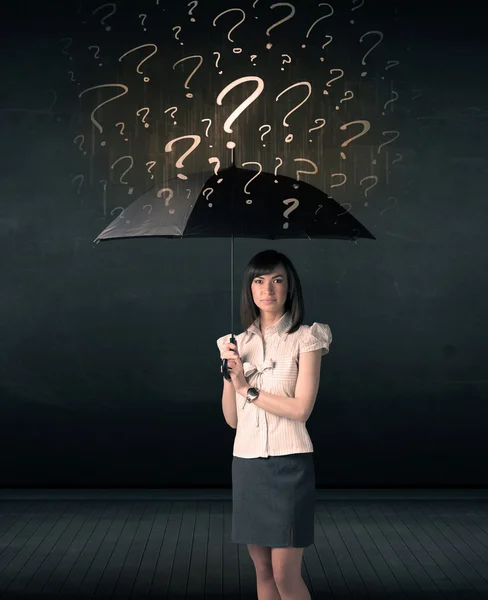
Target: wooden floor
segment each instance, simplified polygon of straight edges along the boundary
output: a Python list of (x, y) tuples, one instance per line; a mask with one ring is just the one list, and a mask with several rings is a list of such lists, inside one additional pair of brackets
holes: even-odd
[[(257, 599), (254, 568), (246, 547), (230, 542), (232, 501), (224, 500), (105, 499), (34, 499), (0, 500), (0, 598), (72, 598), (245, 599)], [(346, 500), (317, 500), (315, 516), (315, 543), (304, 551), (302, 573), (312, 597), (318, 600), (324, 598), (423, 598), (427, 599), (458, 598), (488, 598), (488, 500)]]

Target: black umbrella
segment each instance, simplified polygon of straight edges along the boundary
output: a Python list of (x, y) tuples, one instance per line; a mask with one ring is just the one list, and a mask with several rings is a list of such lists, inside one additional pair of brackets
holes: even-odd
[[(361, 237), (375, 240), (374, 236), (343, 207), (324, 192), (305, 182), (285, 176), (239, 168), (234, 165), (227, 168), (190, 175), (186, 179), (176, 177), (142, 195), (127, 208), (97, 237), (95, 241), (124, 238), (153, 236), (174, 238), (189, 237), (231, 237), (231, 341), (235, 344), (234, 329), (234, 237), (273, 239), (295, 238), (322, 238), (354, 240)], [(227, 368), (227, 360), (223, 359), (222, 371), (224, 378), (231, 380)]]

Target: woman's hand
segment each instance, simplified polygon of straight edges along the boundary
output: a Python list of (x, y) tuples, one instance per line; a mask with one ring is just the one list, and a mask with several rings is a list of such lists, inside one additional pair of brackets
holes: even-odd
[(233, 344), (229, 342), (224, 344), (224, 348), (221, 354), (221, 359), (227, 359), (228, 361), (227, 366), (230, 377), (235, 389), (237, 392), (243, 388), (248, 386), (248, 383), (244, 375), (242, 362), (238, 352), (237, 344)]

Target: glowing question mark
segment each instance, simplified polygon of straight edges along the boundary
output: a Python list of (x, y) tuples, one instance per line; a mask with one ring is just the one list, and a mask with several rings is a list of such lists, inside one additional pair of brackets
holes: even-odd
[[(271, 125), (267, 124), (265, 124), (259, 127), (259, 131), (260, 131), (264, 128), (267, 127), (269, 128), (266, 132), (261, 135), (261, 141), (263, 141), (264, 136), (268, 134), (272, 130)], [(263, 147), (265, 147), (267, 145), (263, 143)]]
[[(120, 63), (124, 57), (133, 52), (142, 48), (147, 47), (154, 47), (154, 51), (139, 63), (136, 69), (137, 73), (144, 75), (140, 69), (141, 65), (157, 52), (158, 48), (157, 48), (156, 44), (149, 43), (147, 44), (143, 44), (132, 49), (125, 53), (118, 58)], [(150, 77), (144, 77), (144, 82), (150, 82)]]
[(257, 55), (251, 55), (250, 57), (251, 63), (252, 63), (254, 67), (255, 66), (257, 65), (253, 62), (257, 57)]
[[(275, 167), (274, 172), (274, 176), (277, 177), (277, 174), (278, 168), (282, 166), (283, 165), (283, 161), (280, 157), (276, 157), (275, 160), (279, 160), (281, 162)], [(276, 183), (278, 183), (278, 180), (276, 179), (273, 181)]]
[[(287, 61), (286, 58), (282, 61), (282, 65), (291, 63), (291, 57), (287, 54), (283, 54), (280, 56), (285, 57), (289, 58), (288, 59)], [(282, 66), (281, 69), (283, 72), (284, 70), (284, 66)]]
[[(217, 177), (219, 175), (218, 171), (220, 168), (220, 161), (218, 157), (210, 157), (208, 160), (209, 164), (214, 164), (215, 162), (214, 173)], [(218, 180), (217, 183), (221, 183), (221, 182), (223, 179), (222, 178)]]
[(377, 152), (379, 154), (381, 150), (381, 148), (391, 143), (397, 139), (399, 137), (400, 133), (399, 131), (393, 130), (388, 130), (390, 131), (386, 131), (382, 132), (382, 135), (385, 135), (391, 133), (396, 134), (392, 139), (380, 145)]
[[(363, 57), (361, 61), (363, 65), (366, 65), (365, 60), (367, 56), (371, 53), (374, 48), (380, 44), (384, 37), (382, 32), (380, 31), (369, 31), (362, 35), (359, 41), (362, 43), (364, 38), (368, 35), (372, 34), (376, 34), (380, 36), (380, 38), (366, 53)], [(361, 73), (362, 78), (363, 77), (368, 73), (365, 71)]]
[[(333, 15), (335, 11), (331, 5), (327, 3), (321, 3), (317, 6), (327, 6), (330, 8), (331, 12), (326, 15), (323, 16), (316, 20), (311, 26), (307, 32), (306, 36), (307, 40), (311, 31), (316, 24), (320, 21), (329, 17)], [(300, 47), (304, 48), (307, 47), (305, 43)]]
[[(84, 135), (80, 134), (74, 138), (73, 142), (76, 143), (79, 138), (81, 138), (81, 141), (79, 146), (79, 150), (83, 151), (82, 144), (83, 146), (84, 140)], [(84, 155), (88, 154), (86, 153), (88, 152), (84, 151)]]
[[(383, 108), (386, 112), (386, 106), (387, 108), (388, 104), (395, 102), (398, 98), (399, 96), (397, 92), (393, 90), (391, 92), (394, 97), (385, 103)], [(382, 112), (382, 115), (385, 115), (385, 112)]]
[(143, 210), (147, 207), (151, 208), (150, 209), (148, 212), (149, 216), (151, 214), (152, 210), (153, 207), (151, 207), (153, 206), (148, 204), (143, 206)]
[[(166, 144), (165, 148), (165, 152), (169, 152), (172, 151), (174, 143), (184, 139), (192, 139), (193, 142), (190, 148), (176, 161), (175, 166), (178, 168), (184, 168), (184, 161), (188, 155), (189, 155), (197, 148), (201, 141), (201, 137), (198, 135), (186, 135), (171, 140)], [(187, 176), (181, 173), (177, 173), (177, 177), (181, 179), (187, 180), (189, 178)]]
[(67, 49), (72, 45), (73, 41), (73, 39), (71, 38), (63, 38), (58, 41), (62, 42), (66, 40), (69, 42), (63, 47), (62, 53), (68, 56), (71, 61), (73, 60), (71, 56), (68, 54)]
[[(212, 120), (209, 118), (205, 118), (200, 121), (202, 122), (206, 122), (207, 120), (209, 124), (208, 125), (205, 132), (205, 136), (208, 137), (208, 133), (212, 123)], [(210, 145), (209, 144), (209, 148), (211, 148), (214, 146)]]
[(84, 176), (85, 175), (81, 174), (76, 176), (72, 179), (72, 183), (76, 180), (80, 179), (80, 183), (77, 190), (77, 196), (78, 194), (79, 196), (82, 185), (84, 182)]
[[(218, 55), (217, 59), (216, 60), (215, 65), (218, 69), (219, 64), (220, 56), (221, 58), (220, 52), (217, 51), (212, 53)], [(219, 71), (219, 75), (222, 74), (222, 71)]]
[(303, 161), (301, 162), (306, 162), (312, 165), (314, 169), (313, 171), (309, 171), (299, 170), (296, 171), (296, 177), (299, 182), (300, 180), (300, 176), (299, 178), (300, 173), (307, 174), (317, 174), (318, 172), (318, 166), (312, 161), (308, 159), (302, 158), (296, 158), (295, 157), (294, 162)]
[(191, 189), (186, 189), (187, 193), (188, 191), (187, 199), (189, 199), (191, 194), (192, 189), (191, 191)]
[[(322, 118), (317, 118), (319, 119), (315, 119), (314, 122), (317, 123), (321, 121), (322, 123), (316, 127), (311, 128), (307, 131), (310, 133), (315, 130), (318, 130), (324, 127), (326, 123), (326, 120)], [(310, 143), (312, 140), (313, 139), (309, 139)]]
[[(345, 97), (340, 100), (339, 105), (337, 105), (335, 106), (336, 110), (339, 110), (340, 106), (339, 106), (342, 102), (348, 101), (354, 98), (354, 94), (352, 91), (348, 90), (345, 93)], [(348, 98), (348, 94), (352, 94), (349, 96)]]
[[(300, 203), (298, 199), (294, 198), (288, 198), (290, 199), (283, 200), (283, 204), (287, 205), (293, 203), (293, 206), (285, 210), (283, 214), (284, 218), (288, 219), (291, 212), (292, 212), (298, 207)], [(286, 221), (283, 225), (283, 229), (288, 229), (290, 224)]]
[(224, 123), (223, 129), (228, 133), (233, 133), (231, 126), (240, 115), (262, 92), (264, 88), (264, 82), (262, 78), (254, 76), (245, 76), (235, 80), (226, 86), (219, 94), (215, 102), (221, 107), (223, 98), (227, 95), (227, 93), (235, 87), (249, 81), (254, 81), (256, 84), (256, 90), (234, 110)]
[[(368, 176), (361, 179), (359, 183), (362, 185), (363, 181), (370, 179), (374, 179), (375, 181), (372, 185), (365, 189), (365, 197), (367, 197), (367, 192), (378, 184), (378, 177), (374, 175), (370, 176)], [(368, 207), (368, 203), (367, 200), (364, 204), (364, 206)]]
[[(285, 127), (289, 127), (289, 125), (286, 121), (287, 117), (290, 115), (302, 105), (306, 102), (312, 93), (312, 87), (310, 83), (305, 81), (293, 84), (278, 94), (276, 101), (285, 93), (291, 89), (298, 86), (306, 86), (308, 89), (308, 93), (305, 99), (297, 105), (290, 111), (286, 114), (283, 120), (283, 124)], [(290, 133), (285, 139), (285, 142), (288, 143), (293, 140), (293, 134)]]
[(392, 209), (397, 206), (398, 200), (397, 202), (397, 198), (393, 197), (389, 197), (388, 199), (390, 200), (394, 200), (394, 202), (393, 206), (389, 206), (387, 207), (381, 211), (380, 212), (380, 216), (382, 217), (384, 213)]
[[(170, 113), (172, 118), (176, 118), (174, 116), (178, 109), (175, 105), (174, 107), (171, 107), (165, 110), (164, 113), (168, 113), (170, 110), (174, 111)], [(176, 125), (177, 123), (176, 119), (173, 124)]]
[[(353, 4), (357, 4), (355, 3), (360, 2), (362, 3), (351, 9), (351, 13), (352, 12), (356, 10), (361, 7), (364, 3), (364, 0), (353, 0)], [(355, 22), (353, 19), (349, 22), (352, 24), (356, 23)]]
[(142, 16), (141, 26), (143, 26), (144, 28), (144, 31), (147, 31), (145, 27), (144, 27), (144, 23), (147, 17), (147, 14), (138, 14), (139, 18), (141, 18)]
[[(390, 60), (391, 61), (387, 61), (388, 65), (389, 66), (385, 67), (385, 71), (389, 70), (391, 68), (400, 64), (400, 61)], [(384, 79), (384, 77), (381, 78)]]
[[(338, 69), (330, 69), (330, 73), (331, 75), (333, 71), (340, 72), (340, 75), (326, 82), (326, 87), (330, 87), (333, 82), (336, 81), (344, 76), (344, 72), (342, 69), (336, 68)], [(329, 93), (326, 89), (325, 91), (324, 89), (323, 94), (328, 95)]]
[(149, 166), (148, 171), (148, 172), (151, 176), (151, 179), (154, 179), (154, 175), (151, 173), (151, 169), (153, 169), (156, 164), (156, 161), (148, 161), (147, 163), (146, 161), (146, 166)]
[[(103, 84), (88, 88), (82, 91), (79, 95), (80, 98), (85, 93), (92, 90), (104, 88), (109, 87), (118, 87), (123, 89), (123, 92), (103, 102), (96, 107), (91, 113), (91, 119), (92, 123), (96, 126), (101, 133), (103, 133), (103, 129), (100, 123), (95, 119), (94, 114), (98, 110), (104, 105), (128, 93), (128, 87), (123, 84)], [(105, 146), (105, 141), (102, 141), (100, 145)]]
[[(175, 194), (171, 188), (161, 188), (157, 193), (157, 198), (161, 198), (162, 194), (166, 192), (170, 192), (169, 193), (168, 197), (165, 198), (165, 207), (168, 207), (169, 203)], [(170, 208), (169, 211), (170, 214), (174, 214), (175, 210), (172, 208)]]
[[(197, 71), (199, 69), (203, 62), (203, 56), (199, 55), (192, 55), (179, 60), (175, 62), (173, 66), (173, 70), (174, 70), (176, 65), (187, 60), (195, 58), (199, 59), (199, 63), (186, 80), (184, 85), (185, 89), (189, 89), (189, 82), (193, 76)], [(190, 93), (187, 93), (186, 96), (188, 98), (192, 98), (194, 94)]]
[[(358, 138), (364, 135), (371, 129), (371, 123), (367, 120), (355, 120), (340, 126), (340, 130), (346, 130), (350, 125), (357, 124), (361, 124), (364, 130), (357, 135), (349, 139), (345, 142), (341, 144), (341, 147), (346, 147), (349, 143)], [(346, 155), (341, 151), (341, 157), (346, 160)]]
[[(259, 167), (259, 171), (250, 179), (244, 187), (244, 191), (247, 195), (251, 193), (247, 191), (247, 187), (251, 184), (252, 181), (258, 177), (261, 173), (263, 169), (261, 164), (258, 162), (251, 162), (253, 161), (249, 162), (242, 163), (242, 166), (246, 166), (252, 164), (256, 165)], [(250, 199), (246, 200), (247, 205), (248, 204), (252, 204), (252, 201), (253, 200)]]
[[(124, 130), (125, 124), (123, 122), (119, 122), (117, 123), (116, 123), (115, 127), (118, 127), (120, 125), (122, 126), (120, 130), (120, 135), (122, 135), (124, 134)], [(124, 141), (128, 141), (128, 138), (125, 138)]]
[[(172, 31), (178, 30), (175, 34), (175, 39), (179, 41), (179, 40), (178, 36), (182, 29), (182, 27), (178, 25), (172, 28)], [(184, 45), (184, 43), (180, 41), (180, 45)]]
[(105, 26), (105, 25), (105, 20), (114, 14), (115, 14), (116, 10), (116, 5), (113, 3), (107, 3), (100, 6), (94, 10), (93, 9), (92, 14), (95, 14), (100, 10), (108, 6), (114, 7), (113, 8), (113, 10), (108, 14), (101, 19), (100, 23), (106, 27), (105, 28), (106, 32), (111, 30), (111, 26)]
[[(208, 188), (207, 188), (202, 191), (202, 194), (206, 199), (208, 203), (210, 197), (214, 191), (214, 189), (210, 187)], [(213, 206), (212, 203), (207, 204), (210, 208)], [(207, 191), (207, 195), (206, 193)]]
[(392, 165), (398, 163), (396, 162), (401, 162), (403, 159), (403, 155), (402, 155), (398, 153), (397, 154), (397, 155), (399, 158), (393, 161), (392, 160)]
[(71, 81), (76, 82), (75, 78), (74, 77), (74, 72), (72, 71), (68, 71), (68, 74), (71, 74)]
[[(121, 211), (117, 217), (118, 218), (124, 218), (124, 214), (125, 210), (123, 207), (114, 207), (116, 208), (112, 209), (110, 213), (112, 217), (114, 215), (114, 211), (119, 210)], [(129, 223), (129, 221), (126, 222)]]
[(147, 117), (150, 111), (151, 110), (147, 107), (143, 107), (136, 112), (137, 116), (140, 116), (141, 111), (147, 111), (146, 113), (142, 119), (142, 123), (144, 123), (145, 128), (149, 128), (149, 124), (145, 122), (145, 120)]
[[(215, 17), (213, 21), (213, 26), (216, 27), (216, 21), (222, 16), (227, 13), (235, 11), (241, 12), (243, 16), (242, 20), (240, 21), (229, 30), (227, 37), (229, 41), (234, 42), (234, 41), (230, 36), (233, 31), (241, 24), (245, 21), (246, 17), (245, 11), (239, 8), (232, 8), (224, 11)], [(233, 48), (233, 53), (238, 53), (242, 52), (242, 48)]]
[(197, 0), (193, 0), (186, 5), (188, 6), (193, 5), (187, 14), (192, 17), (191, 18), (190, 20), (191, 22), (195, 22), (196, 21), (192, 14), (198, 4), (198, 2)]
[[(290, 3), (286, 2), (279, 2), (270, 6), (271, 9), (281, 6), (286, 6), (291, 9), (290, 13), (284, 18), (278, 21), (271, 26), (266, 30), (266, 35), (269, 37), (272, 30), (285, 22), (289, 20), (294, 16), (296, 11), (294, 6)], [(269, 50), (272, 46), (272, 43), (267, 43), (265, 47)]]
[(342, 177), (344, 178), (342, 182), (337, 184), (334, 184), (330, 186), (331, 188), (338, 187), (345, 185), (345, 184), (347, 180), (347, 176), (343, 173), (333, 173), (332, 172), (331, 177)]
[[(96, 51), (94, 55), (94, 58), (99, 58), (100, 48), (101, 47), (94, 45), (92, 45), (88, 47), (89, 51), (91, 49), (96, 49)], [(98, 66), (102, 67), (102, 65), (101, 61)]]
[[(111, 166), (112, 171), (113, 170), (116, 164), (122, 160), (125, 159), (129, 159), (131, 164), (129, 166), (122, 174), (120, 178), (120, 183), (127, 185), (128, 183), (127, 181), (123, 181), (123, 177), (127, 174), (129, 170), (131, 170), (134, 164), (134, 161), (132, 157), (128, 155), (121, 157), (115, 161), (114, 162)], [(132, 194), (134, 188), (130, 187), (128, 191), (128, 194)]]

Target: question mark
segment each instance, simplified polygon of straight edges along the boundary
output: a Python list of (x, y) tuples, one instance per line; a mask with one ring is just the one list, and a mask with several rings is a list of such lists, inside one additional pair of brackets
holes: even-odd
[[(255, 179), (261, 174), (263, 169), (261, 164), (258, 162), (251, 162), (253, 161), (249, 162), (242, 163), (242, 166), (246, 166), (252, 164), (256, 165), (259, 167), (259, 171), (248, 181), (244, 187), (244, 193), (249, 194), (251, 192), (247, 191), (247, 187), (251, 184), (251, 182)], [(250, 199), (246, 200), (247, 205), (248, 204), (252, 204), (252, 201), (253, 200)]]
[[(312, 128), (308, 130), (309, 133), (313, 132), (312, 131), (320, 129), (324, 127), (326, 123), (326, 120), (322, 118), (317, 118), (319, 119), (315, 119), (314, 122), (317, 123), (320, 121), (322, 122), (321, 125)], [(309, 139), (310, 143), (312, 140), (313, 139)]]
[[(92, 45), (88, 47), (89, 51), (91, 49), (96, 49), (96, 51), (94, 55), (94, 58), (99, 58), (100, 48), (101, 47), (94, 45)], [(98, 66), (101, 67), (102, 65), (101, 61)]]
[[(266, 30), (266, 35), (269, 37), (272, 30), (281, 24), (289, 20), (294, 16), (296, 11), (294, 6), (287, 2), (279, 2), (270, 6), (271, 9), (281, 6), (286, 6), (291, 9), (290, 13), (284, 18), (278, 21), (271, 26)], [(265, 47), (269, 50), (272, 47), (272, 43), (267, 43)]]
[[(208, 125), (205, 132), (206, 137), (208, 137), (208, 133), (212, 123), (212, 120), (209, 118), (205, 118), (200, 121), (202, 122), (206, 122), (207, 120), (209, 124)], [(210, 145), (208, 146), (211, 148), (214, 146)]]
[[(178, 36), (182, 29), (182, 27), (178, 25), (178, 26), (173, 27), (172, 29), (174, 32), (177, 28), (178, 31), (175, 34), (175, 39), (179, 41), (179, 40)], [(184, 45), (184, 43), (180, 41), (180, 45)]]
[(72, 71), (68, 71), (68, 74), (71, 74), (71, 80), (72, 82), (76, 82), (76, 81), (74, 77), (74, 72)]
[[(134, 162), (133, 158), (131, 156), (127, 155), (123, 156), (118, 159), (111, 165), (111, 169), (113, 170), (116, 164), (122, 160), (127, 158), (128, 159), (129, 159), (131, 163), (127, 170), (123, 172), (120, 178), (120, 183), (127, 185), (128, 183), (127, 181), (123, 181), (122, 179), (128, 172), (128, 171), (132, 169)], [(130, 187), (128, 191), (129, 196), (133, 192), (134, 188)]]
[[(391, 61), (387, 61), (388, 65), (389, 66), (385, 67), (385, 71), (389, 70), (391, 68), (400, 64), (400, 61), (393, 61), (389, 60)], [(383, 76), (380, 78), (384, 80), (384, 76)]]
[[(202, 192), (203, 195), (206, 199), (208, 203), (210, 197), (214, 191), (214, 189), (209, 187), (209, 188), (204, 189)], [(207, 204), (210, 208), (213, 206), (212, 203)], [(207, 196), (206, 193), (206, 192), (208, 192)]]
[[(311, 31), (316, 24), (320, 21), (329, 17), (333, 15), (335, 11), (331, 5), (327, 3), (321, 3), (317, 6), (327, 6), (330, 8), (331, 12), (321, 17), (314, 22), (307, 32), (306, 36), (307, 40)], [(305, 48), (307, 44), (302, 44), (301, 48)]]
[[(229, 30), (227, 37), (229, 41), (234, 42), (234, 41), (230, 36), (233, 31), (241, 24), (245, 21), (246, 17), (245, 11), (239, 8), (232, 8), (224, 11), (215, 17), (213, 21), (213, 26), (216, 26), (216, 22), (220, 17), (229, 12), (236, 11), (241, 12), (243, 16), (242, 20), (240, 21)], [(233, 48), (233, 52), (237, 54), (242, 52), (242, 48)]]
[(123, 218), (125, 210), (123, 207), (114, 207), (116, 208), (112, 209), (110, 213), (112, 217), (114, 215), (114, 211), (118, 210), (120, 209), (121, 211), (118, 216), (118, 218)]
[(390, 197), (387, 199), (392, 200), (394, 200), (394, 202), (393, 206), (389, 206), (384, 209), (381, 211), (380, 212), (380, 216), (382, 217), (384, 213), (392, 209), (397, 206), (398, 201), (397, 200), (395, 197)]
[[(345, 92), (345, 97), (340, 100), (339, 105), (343, 102), (351, 100), (353, 97), (354, 99), (354, 93), (351, 91), (349, 90)], [(336, 106), (336, 110), (339, 110), (340, 106)], [(348, 94), (350, 94), (352, 95), (348, 97)]]
[[(157, 197), (161, 199), (161, 195), (165, 192), (169, 192), (169, 196), (165, 199), (165, 207), (168, 207), (170, 200), (173, 198), (174, 194), (173, 190), (170, 188), (161, 188), (157, 193)], [(172, 208), (170, 208), (169, 211), (170, 214), (174, 214), (175, 210)]]
[(72, 179), (72, 184), (75, 180), (79, 179), (80, 181), (80, 183), (77, 190), (77, 196), (78, 194), (79, 196), (82, 185), (84, 182), (84, 176), (85, 175), (81, 174), (76, 176)]
[[(368, 179), (373, 179), (376, 181), (372, 185), (365, 189), (365, 197), (367, 197), (367, 192), (371, 189), (377, 185), (378, 181), (378, 177), (374, 175), (370, 176), (368, 176), (361, 179), (360, 181), (360, 185), (362, 185), (363, 181), (364, 181)], [(365, 202), (364, 205), (365, 206), (367, 207), (368, 206), (368, 202)]]
[[(356, 2), (360, 2), (362, 3), (358, 5), (360, 6), (357, 6), (351, 9), (351, 13), (352, 12), (356, 10), (361, 7), (364, 3), (364, 0), (353, 0), (353, 4), (358, 3)], [(350, 23), (353, 24), (356, 22), (353, 20), (351, 20)]]
[[(392, 139), (380, 145), (377, 152), (379, 154), (381, 150), (382, 147), (387, 145), (391, 143), (396, 140), (399, 136), (401, 132), (394, 130), (388, 130), (390, 131), (386, 131), (382, 132), (382, 136), (390, 133), (397, 134)], [(377, 163), (373, 160), (373, 164)]]
[[(132, 49), (125, 53), (118, 58), (120, 63), (124, 57), (133, 52), (144, 47), (154, 47), (154, 51), (148, 56), (139, 63), (136, 69), (137, 73), (143, 74), (140, 69), (141, 65), (157, 52), (158, 48), (157, 48), (156, 44), (149, 43), (147, 44), (143, 44)], [(144, 77), (144, 82), (148, 82), (150, 81), (149, 77)]]
[(222, 105), (222, 101), (229, 91), (235, 87), (249, 81), (254, 81), (256, 84), (256, 90), (234, 110), (224, 123), (223, 129), (228, 133), (233, 133), (231, 126), (239, 116), (262, 92), (264, 88), (264, 82), (262, 78), (253, 76), (245, 76), (235, 80), (226, 86), (219, 94), (215, 102), (220, 106)]
[[(120, 135), (122, 135), (124, 134), (124, 130), (125, 124), (123, 122), (120, 122), (116, 123), (115, 127), (119, 127), (117, 126), (121, 125)], [(128, 138), (125, 138), (124, 141), (128, 141)]]
[[(374, 48), (380, 44), (384, 37), (382, 32), (380, 31), (369, 31), (364, 34), (361, 37), (359, 41), (362, 43), (364, 38), (368, 35), (372, 34), (376, 34), (380, 36), (380, 38), (366, 53), (363, 57), (361, 61), (363, 65), (366, 65), (365, 60), (368, 55)], [(365, 71), (361, 73), (362, 78), (363, 77), (368, 73)]]
[[(395, 97), (391, 99), (384, 104), (384, 110), (386, 110), (387, 105), (394, 102), (398, 99), (399, 96), (397, 92), (393, 90), (392, 91), (392, 96), (394, 95)], [(385, 112), (382, 112), (382, 115), (385, 115)]]
[[(189, 154), (190, 154), (197, 148), (201, 141), (201, 137), (198, 135), (186, 135), (171, 140), (166, 144), (165, 148), (165, 152), (171, 152), (174, 144), (174, 143), (184, 139), (193, 139), (193, 142), (190, 148), (176, 161), (175, 166), (178, 168), (184, 168), (184, 161)], [(177, 177), (185, 180), (189, 178), (185, 175), (178, 172)]]
[[(175, 105), (174, 107), (171, 107), (165, 110), (164, 113), (166, 113), (170, 111), (171, 110), (174, 112), (170, 113), (172, 118), (176, 118), (174, 116), (178, 109)], [(176, 119), (174, 122), (174, 125), (178, 124), (177, 123)]]
[[(330, 69), (330, 73), (331, 75), (333, 71), (339, 71), (340, 73), (340, 75), (339, 76), (332, 79), (327, 82), (326, 81), (326, 86), (329, 87), (330, 87), (333, 82), (336, 81), (344, 76), (344, 72), (342, 69), (336, 68), (338, 69)], [(329, 93), (326, 89), (325, 91), (324, 89), (323, 94), (328, 95)]]
[[(210, 157), (208, 160), (209, 164), (211, 164), (215, 163), (214, 172), (215, 175), (218, 176), (218, 169), (220, 169), (220, 161), (218, 157)], [(217, 181), (218, 185), (219, 184), (224, 180), (222, 178)]]
[(71, 45), (73, 43), (73, 39), (71, 38), (63, 38), (58, 41), (62, 42), (66, 40), (69, 42), (63, 47), (62, 53), (68, 56), (71, 62), (73, 60), (71, 56), (68, 54), (67, 50)]
[[(192, 55), (179, 60), (175, 62), (173, 66), (173, 70), (174, 70), (176, 65), (187, 60), (195, 58), (199, 59), (199, 63), (196, 68), (195, 68), (187, 79), (184, 85), (185, 89), (189, 89), (189, 85), (188, 85), (190, 80), (203, 63), (203, 56), (199, 55)], [(186, 97), (190, 98), (194, 97), (192, 93), (188, 93), (187, 92)]]
[[(80, 137), (81, 139), (81, 141), (79, 146), (79, 150), (83, 151), (82, 144), (83, 146), (84, 140), (84, 135), (80, 134), (81, 135), (76, 136), (73, 141), (75, 143)], [(84, 155), (88, 154), (86, 153), (88, 152), (84, 151)]]
[[(104, 88), (109, 87), (118, 87), (123, 88), (123, 92), (103, 102), (96, 107), (91, 113), (91, 120), (94, 125), (99, 129), (100, 133), (103, 133), (103, 129), (100, 123), (95, 119), (94, 114), (98, 110), (104, 105), (128, 93), (128, 87), (123, 84), (103, 84), (88, 88), (82, 91), (79, 95), (80, 98), (85, 93), (92, 90)], [(102, 141), (100, 145), (105, 146), (105, 141)]]
[(330, 186), (331, 188), (338, 187), (345, 185), (345, 184), (347, 180), (347, 176), (343, 173), (333, 173), (332, 172), (331, 177), (339, 177), (339, 176), (344, 178), (342, 182), (338, 184), (334, 184)]
[(397, 154), (397, 155), (399, 158), (393, 161), (392, 160), (392, 165), (398, 163), (396, 162), (401, 162), (403, 159), (403, 155), (402, 155), (398, 153)]
[(146, 166), (150, 165), (148, 169), (148, 173), (151, 174), (151, 179), (154, 179), (154, 175), (151, 173), (151, 169), (156, 165), (156, 161), (148, 161), (147, 163), (146, 161)]
[[(306, 102), (312, 93), (312, 87), (310, 83), (306, 81), (302, 81), (304, 82), (299, 82), (292, 85), (287, 88), (278, 94), (276, 101), (280, 98), (279, 97), (291, 89), (295, 87), (305, 85), (308, 89), (308, 94), (305, 99), (296, 106), (290, 111), (286, 114), (283, 120), (283, 124), (285, 127), (289, 127), (289, 125), (286, 121), (287, 117), (290, 115), (302, 105)], [(288, 143), (293, 140), (293, 134), (289, 134), (285, 139), (285, 142)]]
[(195, 22), (195, 19), (192, 15), (193, 12), (196, 7), (197, 5), (198, 7), (198, 2), (197, 0), (193, 0), (186, 5), (188, 6), (193, 5), (188, 13), (189, 16), (191, 16), (193, 17), (189, 20), (192, 22)]
[[(289, 214), (293, 211), (298, 207), (300, 203), (298, 199), (294, 198), (288, 198), (290, 199), (283, 200), (283, 204), (288, 204), (286, 205), (293, 203), (293, 206), (285, 210), (283, 214), (284, 218), (288, 219), (289, 218)], [(283, 225), (283, 229), (288, 229), (290, 224), (286, 221)]]
[[(277, 177), (277, 172), (278, 168), (282, 166), (283, 164), (283, 160), (279, 157), (275, 157), (275, 160), (279, 160), (281, 162), (275, 167), (274, 172), (275, 177)], [(276, 179), (273, 181), (276, 183), (278, 183), (278, 180)]]
[[(346, 147), (349, 143), (358, 138), (364, 135), (371, 129), (371, 123), (367, 120), (355, 120), (357, 121), (352, 121), (341, 126), (340, 127), (341, 130), (346, 130), (350, 125), (357, 124), (361, 124), (363, 127), (363, 131), (359, 134), (351, 138), (345, 142), (341, 144), (341, 147)], [(341, 151), (341, 156), (345, 161), (346, 155)]]
[(188, 189), (185, 190), (188, 192), (187, 199), (189, 199), (191, 194), (191, 192), (192, 190), (188, 188)]
[(152, 208), (152, 205), (147, 204), (149, 205), (145, 205), (143, 206), (143, 210), (147, 207), (151, 208), (150, 209), (148, 212), (149, 216), (151, 214), (153, 206)]
[[(217, 51), (212, 53), (218, 55), (217, 60), (216, 58), (215, 66), (218, 68), (219, 65), (218, 65), (220, 58), (221, 57), (220, 52)], [(222, 71), (219, 71), (219, 75), (223, 73)]]
[[(285, 57), (289, 58), (287, 59), (289, 60), (284, 59), (282, 62), (282, 65), (291, 63), (291, 57), (287, 54), (283, 54), (280, 56)], [(282, 66), (281, 69), (283, 72), (284, 70), (284, 66)]]
[(143, 107), (136, 112), (137, 116), (140, 116), (141, 111), (147, 111), (146, 113), (142, 119), (142, 123), (144, 123), (145, 128), (149, 128), (149, 124), (145, 122), (145, 119), (148, 115), (150, 111), (151, 110), (147, 107)]
[[(105, 7), (109, 6), (113, 7), (113, 8), (112, 12), (111, 12), (104, 17), (100, 21), (102, 25), (105, 25), (105, 20), (116, 12), (116, 5), (113, 3), (106, 3), (93, 10), (92, 14), (96, 14), (97, 12)], [(110, 31), (111, 30), (111, 26), (105, 26), (106, 31)]]
[[(265, 127), (269, 127), (269, 128), (266, 132), (261, 135), (261, 141), (263, 141), (264, 136), (268, 134), (271, 130), (271, 125), (267, 124), (265, 124), (260, 127), (259, 126), (259, 131)], [(265, 147), (267, 145), (263, 143), (263, 147)]]
[(139, 18), (141, 18), (142, 16), (141, 26), (143, 26), (144, 28), (144, 31), (147, 31), (145, 27), (144, 27), (144, 23), (147, 17), (147, 14), (138, 14)]
[(251, 55), (250, 58), (251, 61), (254, 67), (255, 66), (257, 65), (253, 62), (257, 57), (257, 55)]
[[(295, 158), (294, 161), (295, 162), (301, 161), (306, 162), (310, 164), (314, 167), (314, 171), (309, 171), (297, 170), (296, 173), (296, 177), (298, 181), (301, 181), (299, 177), (300, 173), (307, 174), (317, 174), (318, 172), (318, 166), (312, 161), (308, 159), (302, 158)], [(295, 183), (293, 187), (298, 188), (298, 187)]]

